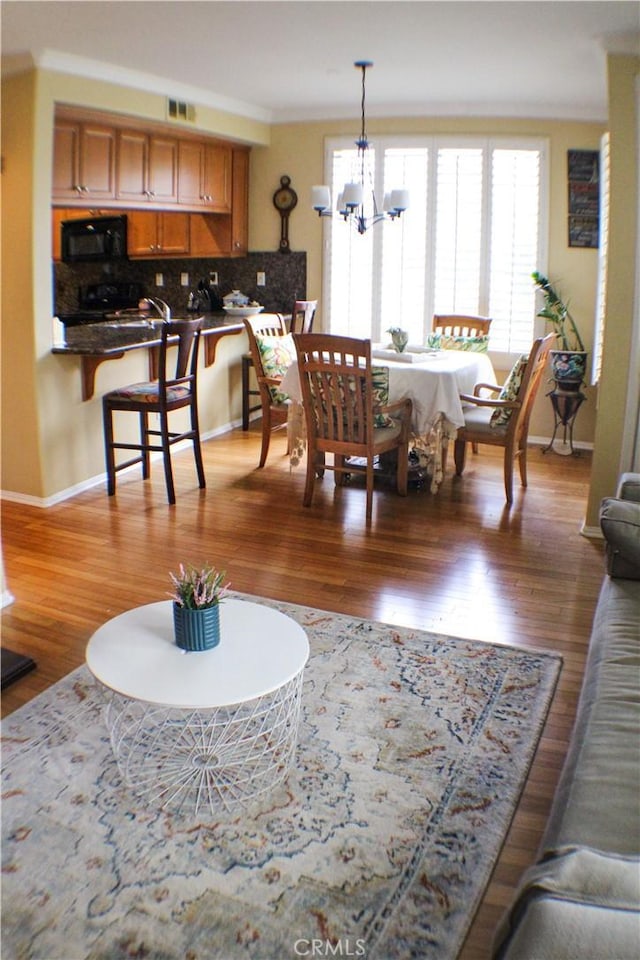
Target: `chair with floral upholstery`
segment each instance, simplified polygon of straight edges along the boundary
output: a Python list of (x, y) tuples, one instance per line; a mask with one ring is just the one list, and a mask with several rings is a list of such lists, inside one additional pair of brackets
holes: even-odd
[(427, 339), (427, 346), (437, 349), (454, 350), (477, 352), (487, 352), (489, 344), (489, 334), (492, 321), (491, 318), (468, 315), (434, 315), (433, 319), (432, 330)]
[[(202, 318), (190, 320), (185, 319), (166, 321), (162, 326), (158, 365), (158, 380), (138, 383), (111, 391), (103, 396), (103, 418), (108, 494), (115, 494), (117, 472), (141, 462), (143, 479), (150, 477), (150, 452), (162, 452), (168, 501), (175, 505), (175, 493), (170, 452), (171, 446), (183, 440), (192, 440), (197, 473), (200, 489), (206, 486), (201, 452), (197, 400), (197, 381), (198, 351)], [(140, 424), (140, 439), (138, 443), (118, 442), (114, 439), (113, 414), (117, 411), (138, 412)], [(189, 427), (178, 431), (169, 431), (169, 414), (187, 406), (190, 414)], [(137, 450), (135, 457), (116, 464), (115, 450)], [(159, 429), (149, 429), (149, 413), (159, 414)], [(177, 350), (174, 369), (170, 362), (169, 351)], [(153, 442), (151, 437), (160, 437), (159, 442)]]
[(260, 396), (262, 416), (262, 444), (259, 465), (260, 469), (265, 465), (269, 449), (272, 431), (287, 425), (289, 398), (279, 390), (280, 383), (286, 371), (295, 358), (295, 349), (292, 336), (287, 330), (284, 318), (279, 314), (261, 314), (245, 318), (244, 322), (248, 337), (253, 366), (255, 370)]
[[(412, 402), (407, 398), (388, 404), (388, 378), (374, 387), (374, 373), (371, 360), (371, 341), (324, 334), (294, 334), (307, 434), (307, 467), (303, 505), (311, 506), (316, 474), (326, 469), (333, 469), (336, 485), (343, 485), (345, 474), (360, 472), (366, 475), (366, 520), (370, 521), (372, 513), (374, 458), (391, 451), (397, 452), (396, 481), (398, 494), (407, 496), (408, 472), (408, 449)], [(326, 453), (333, 453), (333, 464), (326, 464)]]
[[(519, 358), (514, 365), (503, 386), (481, 383), (475, 385), (473, 395), (461, 394), (461, 401), (472, 406), (464, 410), (465, 425), (458, 430), (454, 444), (454, 457), (457, 475), (461, 476), (464, 469), (467, 443), (496, 445), (504, 448), (504, 481), (507, 504), (513, 503), (513, 460), (518, 459), (521, 483), (523, 487), (527, 486), (526, 460), (529, 424), (533, 404), (540, 385), (550, 350), (556, 339), (553, 333), (543, 338), (536, 339), (529, 354)], [(493, 399), (480, 396), (483, 389), (499, 394)]]

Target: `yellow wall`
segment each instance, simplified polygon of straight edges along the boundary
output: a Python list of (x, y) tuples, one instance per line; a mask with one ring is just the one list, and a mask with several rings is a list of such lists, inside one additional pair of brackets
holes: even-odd
[[(3, 153), (5, 157), (2, 266), (3, 354), (2, 434), (3, 450), (3, 490), (47, 500), (104, 472), (100, 396), (105, 390), (146, 376), (144, 351), (101, 365), (96, 377), (96, 396), (88, 402), (81, 401), (78, 359), (51, 355), (52, 281), (50, 239), (51, 156), (54, 104), (66, 103), (164, 121), (165, 97), (48, 72), (34, 72), (3, 82)], [(250, 217), (249, 246), (251, 250), (277, 250), (280, 219), (270, 200), (283, 174), (289, 175), (300, 200), (290, 219), (290, 239), (293, 250), (306, 250), (308, 260), (307, 295), (322, 297), (322, 223), (309, 207), (310, 186), (324, 181), (324, 137), (356, 134), (355, 120), (276, 125), (272, 127), (198, 107), (199, 130), (252, 143), (250, 175)], [(548, 271), (568, 298), (590, 350), (594, 315), (597, 251), (567, 247), (567, 148), (597, 149), (604, 126), (599, 124), (539, 121), (426, 118), (369, 120), (369, 133), (466, 133), (543, 136), (550, 139), (551, 211)], [(244, 336), (223, 339), (215, 366), (201, 371), (202, 431), (208, 433), (241, 416), (239, 358), (245, 347)], [(593, 440), (596, 403), (595, 391), (589, 390), (576, 426), (576, 440)], [(540, 397), (532, 426), (532, 435), (550, 436), (552, 425), (549, 401)]]
[(3, 163), (2, 186), (2, 281), (1, 294), (2, 316), (2, 468), (8, 468), (11, 479), (10, 489), (34, 493), (41, 489), (41, 463), (38, 422), (38, 405), (36, 371), (33, 361), (35, 350), (35, 328), (32, 320), (34, 310), (32, 226), (34, 217), (33, 172), (34, 134), (33, 104), (35, 97), (35, 76), (30, 74), (2, 82), (2, 143)]
[[(631, 446), (625, 443), (625, 430), (630, 431), (634, 425), (626, 422), (628, 383), (638, 384), (631, 371), (638, 369), (638, 357), (632, 351), (634, 325), (640, 325), (640, 318), (633, 312), (639, 308), (634, 300), (638, 270), (637, 256), (638, 246), (638, 110), (640, 57), (617, 55), (610, 55), (608, 59), (610, 153), (611, 175), (610, 198), (610, 228), (608, 252), (607, 303), (602, 375), (603, 386), (599, 399), (591, 484), (586, 521), (586, 528), (597, 528), (599, 507), (602, 497), (615, 495), (618, 473), (631, 468)], [(639, 399), (636, 395), (631, 401), (637, 413)]]

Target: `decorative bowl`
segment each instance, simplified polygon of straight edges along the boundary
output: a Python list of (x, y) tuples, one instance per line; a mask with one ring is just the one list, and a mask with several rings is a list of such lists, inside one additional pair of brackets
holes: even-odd
[(265, 307), (258, 305), (226, 305), (222, 308), (229, 316), (241, 318), (259, 314)]

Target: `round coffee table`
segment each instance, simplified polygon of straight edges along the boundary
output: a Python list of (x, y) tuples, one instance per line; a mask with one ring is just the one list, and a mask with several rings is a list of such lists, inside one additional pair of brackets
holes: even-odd
[(127, 784), (148, 801), (171, 810), (207, 808), (213, 816), (241, 807), (270, 791), (286, 777), (294, 757), (299, 723), (303, 672), (310, 651), (306, 634), (297, 622), (268, 606), (227, 597), (220, 606), (221, 642), (215, 649), (187, 653), (176, 646), (173, 633), (172, 600), (135, 608), (103, 624), (90, 639), (86, 653), (87, 667), (107, 691), (106, 723), (118, 766)]

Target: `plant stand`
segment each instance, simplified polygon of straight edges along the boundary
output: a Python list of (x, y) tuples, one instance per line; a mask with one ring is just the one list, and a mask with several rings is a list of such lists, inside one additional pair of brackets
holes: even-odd
[[(551, 399), (555, 419), (553, 435), (550, 444), (541, 452), (545, 453), (552, 449), (560, 455), (574, 455), (573, 440), (573, 426), (580, 407), (586, 398), (579, 390), (564, 390), (556, 386), (548, 395)], [(563, 427), (562, 441), (559, 446), (554, 446), (559, 426)]]

